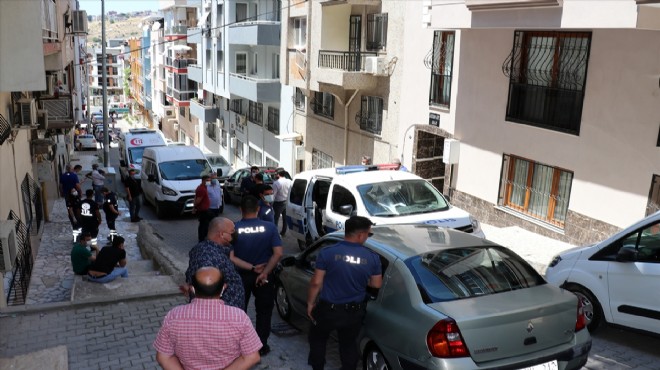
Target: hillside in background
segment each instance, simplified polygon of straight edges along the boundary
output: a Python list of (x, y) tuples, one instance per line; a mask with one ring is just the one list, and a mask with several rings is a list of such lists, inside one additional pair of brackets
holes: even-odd
[[(141, 21), (144, 16), (135, 17), (119, 20), (106, 20), (106, 39), (122, 39), (126, 40), (132, 37), (141, 37), (143, 32), (140, 26)], [(92, 21), (87, 23), (89, 32), (87, 38), (88, 47), (94, 44), (101, 44), (101, 21)]]

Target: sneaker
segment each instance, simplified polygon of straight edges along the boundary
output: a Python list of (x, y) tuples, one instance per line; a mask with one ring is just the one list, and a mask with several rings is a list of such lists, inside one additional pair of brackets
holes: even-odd
[(259, 351), (259, 355), (263, 357), (264, 356), (266, 356), (269, 352), (270, 354), (271, 349), (270, 349), (269, 345), (265, 344)]

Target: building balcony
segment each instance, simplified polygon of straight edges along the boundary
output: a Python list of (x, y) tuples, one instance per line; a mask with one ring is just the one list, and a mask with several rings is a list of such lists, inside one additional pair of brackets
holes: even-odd
[(176, 25), (178, 26), (173, 26), (166, 29), (164, 33), (165, 37), (179, 36), (183, 37), (187, 37), (187, 29), (188, 29), (187, 25)]
[(560, 0), (465, 0), (465, 4), (469, 10), (493, 10), (497, 9), (520, 8), (538, 7), (555, 6), (560, 6)]
[(342, 86), (344, 89), (369, 88), (375, 88), (377, 81), (377, 77), (372, 73), (366, 71), (366, 58), (378, 56), (378, 52), (359, 52), (319, 50), (317, 73), (312, 73), (316, 78), (319, 83), (325, 83), (338, 86)]
[(190, 80), (195, 81), (199, 83), (203, 83), (203, 74), (202, 67), (198, 65), (194, 64), (189, 64), (188, 67), (187, 73), (189, 81)]
[(167, 88), (166, 85), (166, 81), (162, 79), (156, 79), (154, 82), (154, 86), (156, 90), (163, 92), (165, 92)]
[(190, 103), (190, 113), (201, 121), (206, 122), (214, 122), (219, 116), (219, 110), (217, 107), (205, 105), (201, 102), (193, 98)]
[(185, 69), (187, 68), (189, 64), (196, 64), (196, 59), (188, 59), (184, 58), (182, 59), (178, 59), (170, 57), (166, 57), (165, 60), (165, 65), (172, 68), (177, 69)]
[(65, 96), (53, 97), (46, 97), (38, 99), (39, 109), (46, 110), (48, 119), (48, 128), (72, 128), (75, 122), (73, 117), (72, 100), (70, 95)]
[(255, 45), (276, 46), (280, 45), (280, 21), (251, 21), (249, 22), (243, 22), (229, 26), (228, 35), (228, 40), (230, 44), (241, 45)]
[(322, 0), (321, 3), (323, 6), (342, 5), (380, 5), (382, 2), (382, 0), (327, 0)]
[(201, 44), (202, 40), (203, 28), (197, 27), (191, 27), (187, 29), (187, 42), (190, 43)]
[(235, 94), (244, 98), (257, 102), (280, 102), (280, 79), (265, 79), (246, 76), (235, 73), (230, 73), (229, 84), (231, 94)]

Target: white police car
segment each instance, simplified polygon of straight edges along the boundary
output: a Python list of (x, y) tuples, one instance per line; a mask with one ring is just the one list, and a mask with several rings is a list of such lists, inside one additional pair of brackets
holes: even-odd
[(287, 207), (287, 222), (291, 232), (298, 240), (300, 248), (303, 249), (313, 241), (327, 233), (344, 228), (344, 222), (353, 214), (368, 217), (376, 224), (417, 223), (436, 225), (457, 229), (480, 237), (484, 237), (478, 221), (467, 212), (451, 205), (435, 187), (425, 180), (409, 172), (392, 170), (392, 165), (370, 166), (355, 165), (307, 171), (298, 174), (294, 177)]

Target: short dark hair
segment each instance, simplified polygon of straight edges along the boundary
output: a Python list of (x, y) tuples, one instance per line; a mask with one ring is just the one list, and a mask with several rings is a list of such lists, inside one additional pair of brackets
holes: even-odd
[(204, 175), (200, 178), (204, 181), (205, 181), (209, 179), (209, 175)]
[(263, 194), (268, 190), (273, 190), (272, 186), (267, 184), (263, 184), (263, 185), (259, 187), (259, 194)]
[(281, 177), (286, 178), (286, 176), (287, 172), (283, 169), (281, 169), (277, 171), (278, 176)]
[(103, 187), (101, 190), (102, 193), (109, 193), (110, 191), (107, 187)]
[(359, 232), (367, 231), (374, 225), (368, 218), (361, 216), (351, 216), (345, 223), (345, 235), (352, 235)]
[(252, 213), (253, 213), (257, 212), (258, 208), (258, 199), (255, 197), (251, 195), (245, 195), (241, 200), (241, 202), (240, 207), (243, 212)]
[(263, 181), (264, 177), (262, 173), (258, 173), (255, 175), (255, 179), (257, 179)]
[(224, 277), (220, 269), (220, 277), (218, 281), (210, 284), (206, 284), (202, 283), (197, 280), (197, 272), (194, 273), (192, 277), (192, 285), (195, 290), (195, 295), (200, 298), (212, 298), (217, 296), (221, 294), (224, 284)]
[(250, 168), (251, 171), (255, 170), (259, 171), (259, 167), (257, 166), (251, 166), (251, 170)]
[(118, 247), (123, 243), (125, 242), (125, 239), (121, 236), (117, 235), (113, 237), (112, 244), (113, 247)]
[(75, 165), (74, 168), (74, 170), (82, 169), (82, 165)]
[(94, 190), (92, 189), (87, 189), (85, 193), (86, 197), (93, 197), (94, 195)]
[(134, 172), (132, 173), (137, 172), (135, 171), (137, 170), (132, 168), (128, 170), (129, 173)]

